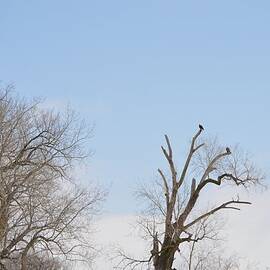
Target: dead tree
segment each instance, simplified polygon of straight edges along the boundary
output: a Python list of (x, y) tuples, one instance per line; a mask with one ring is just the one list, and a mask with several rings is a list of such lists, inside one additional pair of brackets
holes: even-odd
[[(167, 134), (165, 137), (167, 147), (160, 147), (168, 164), (169, 173), (165, 173), (162, 169), (158, 169), (160, 180), (155, 185), (147, 186), (143, 186), (138, 193), (145, 203), (149, 206), (144, 214), (144, 221), (140, 223), (146, 233), (154, 240), (151, 254), (147, 257), (141, 260), (122, 256), (122, 264), (123, 268), (138, 266), (138, 263), (147, 264), (152, 263), (155, 270), (172, 270), (176, 254), (188, 243), (199, 241), (193, 233), (194, 227), (199, 223), (222, 210), (240, 210), (239, 206), (244, 205), (248, 205), (251, 203), (241, 199), (237, 196), (231, 199), (222, 201), (215, 205), (203, 211), (198, 211), (201, 205), (199, 199), (201, 195), (209, 190), (210, 186), (214, 187), (218, 187), (226, 183), (230, 183), (233, 187), (240, 186), (247, 188), (260, 182), (261, 178), (260, 174), (249, 160), (238, 151), (234, 151), (227, 147), (221, 147), (213, 142), (202, 142), (199, 137), (205, 129), (200, 125), (198, 130), (193, 137), (182, 170), (178, 170), (175, 164), (172, 147)], [(153, 229), (158, 227), (161, 233), (157, 234)], [(158, 242), (158, 248), (155, 246)], [(218, 188), (215, 192), (219, 192)]]

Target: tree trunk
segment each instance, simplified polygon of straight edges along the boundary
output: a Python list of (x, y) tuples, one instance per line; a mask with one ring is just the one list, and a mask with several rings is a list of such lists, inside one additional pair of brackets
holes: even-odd
[(154, 267), (155, 267), (155, 270), (171, 270), (172, 268), (173, 263), (174, 259), (175, 250), (169, 250), (169, 251), (161, 253), (157, 260), (157, 261)]
[(21, 270), (27, 270), (27, 259), (26, 255), (23, 255), (21, 259)]
[(6, 236), (6, 232), (8, 221), (8, 202), (4, 199), (0, 201), (0, 243), (4, 244), (3, 243)]

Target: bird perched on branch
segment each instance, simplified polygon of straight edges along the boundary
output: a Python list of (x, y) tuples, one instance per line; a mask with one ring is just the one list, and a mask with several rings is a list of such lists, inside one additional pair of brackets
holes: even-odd
[(226, 147), (226, 152), (229, 154), (231, 154), (231, 151), (229, 147)]
[(204, 130), (204, 127), (200, 124), (199, 123), (199, 128), (200, 130)]

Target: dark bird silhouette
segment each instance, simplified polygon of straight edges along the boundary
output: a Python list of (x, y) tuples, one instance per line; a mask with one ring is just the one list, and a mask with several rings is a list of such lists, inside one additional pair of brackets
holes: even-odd
[(229, 147), (226, 147), (226, 151), (229, 155), (231, 152), (231, 151)]
[(204, 127), (200, 124), (199, 123), (199, 128), (200, 130), (204, 130)]

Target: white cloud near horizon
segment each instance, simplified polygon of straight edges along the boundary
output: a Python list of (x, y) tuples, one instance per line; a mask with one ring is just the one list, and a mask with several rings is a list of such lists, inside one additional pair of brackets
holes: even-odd
[[(250, 196), (250, 200), (253, 202), (251, 206), (245, 207), (240, 211), (233, 211), (226, 215), (228, 218), (225, 228), (225, 232), (227, 236), (226, 248), (230, 254), (236, 254), (241, 257), (244, 261), (258, 263), (262, 268), (270, 265), (269, 249), (270, 235), (268, 232), (270, 225), (270, 218), (267, 206), (270, 205), (270, 191), (267, 191)], [(120, 247), (129, 254), (139, 258), (149, 251), (146, 244), (144, 242), (138, 235), (138, 229), (134, 228), (136, 217), (135, 215), (105, 215), (100, 218), (96, 225), (98, 231), (95, 237), (98, 245), (104, 247), (104, 254), (98, 258), (94, 267), (95, 270), (112, 270), (116, 263), (116, 260), (111, 262), (110, 258), (113, 257), (114, 247)]]

